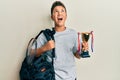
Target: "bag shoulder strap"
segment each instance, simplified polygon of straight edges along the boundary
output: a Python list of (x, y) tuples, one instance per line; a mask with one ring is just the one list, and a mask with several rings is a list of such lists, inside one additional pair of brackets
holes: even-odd
[[(54, 37), (55, 31), (53, 27), (52, 30), (52, 31), (49, 29), (44, 30), (43, 32), (47, 40), (47, 41), (51, 40), (51, 39), (55, 41)], [(55, 52), (55, 48), (53, 48), (52, 51), (51, 55), (52, 53), (52, 66), (54, 62)]]

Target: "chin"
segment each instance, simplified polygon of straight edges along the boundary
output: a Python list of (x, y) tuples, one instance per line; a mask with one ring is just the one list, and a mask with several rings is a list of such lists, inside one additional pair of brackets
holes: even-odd
[(64, 27), (64, 25), (58, 25), (58, 27)]
[(58, 24), (58, 26), (63, 27), (65, 25), (63, 24)]

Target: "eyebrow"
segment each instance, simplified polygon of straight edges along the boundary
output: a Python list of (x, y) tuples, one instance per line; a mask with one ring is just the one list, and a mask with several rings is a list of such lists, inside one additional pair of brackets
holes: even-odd
[(57, 10), (62, 10), (67, 11), (63, 8), (59, 9), (54, 9), (54, 11)]

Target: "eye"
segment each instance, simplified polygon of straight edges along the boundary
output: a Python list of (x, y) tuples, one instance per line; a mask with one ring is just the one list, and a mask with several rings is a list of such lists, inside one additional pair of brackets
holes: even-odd
[(58, 12), (58, 10), (54, 11), (57, 12)]
[(56, 12), (60, 12), (57, 10), (53, 11)]
[(65, 12), (66, 11), (62, 9), (61, 12)]

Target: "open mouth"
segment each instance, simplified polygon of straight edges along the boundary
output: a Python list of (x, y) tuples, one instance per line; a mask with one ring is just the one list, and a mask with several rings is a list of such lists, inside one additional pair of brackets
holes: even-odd
[(64, 19), (62, 18), (58, 18), (59, 21), (62, 21)]

